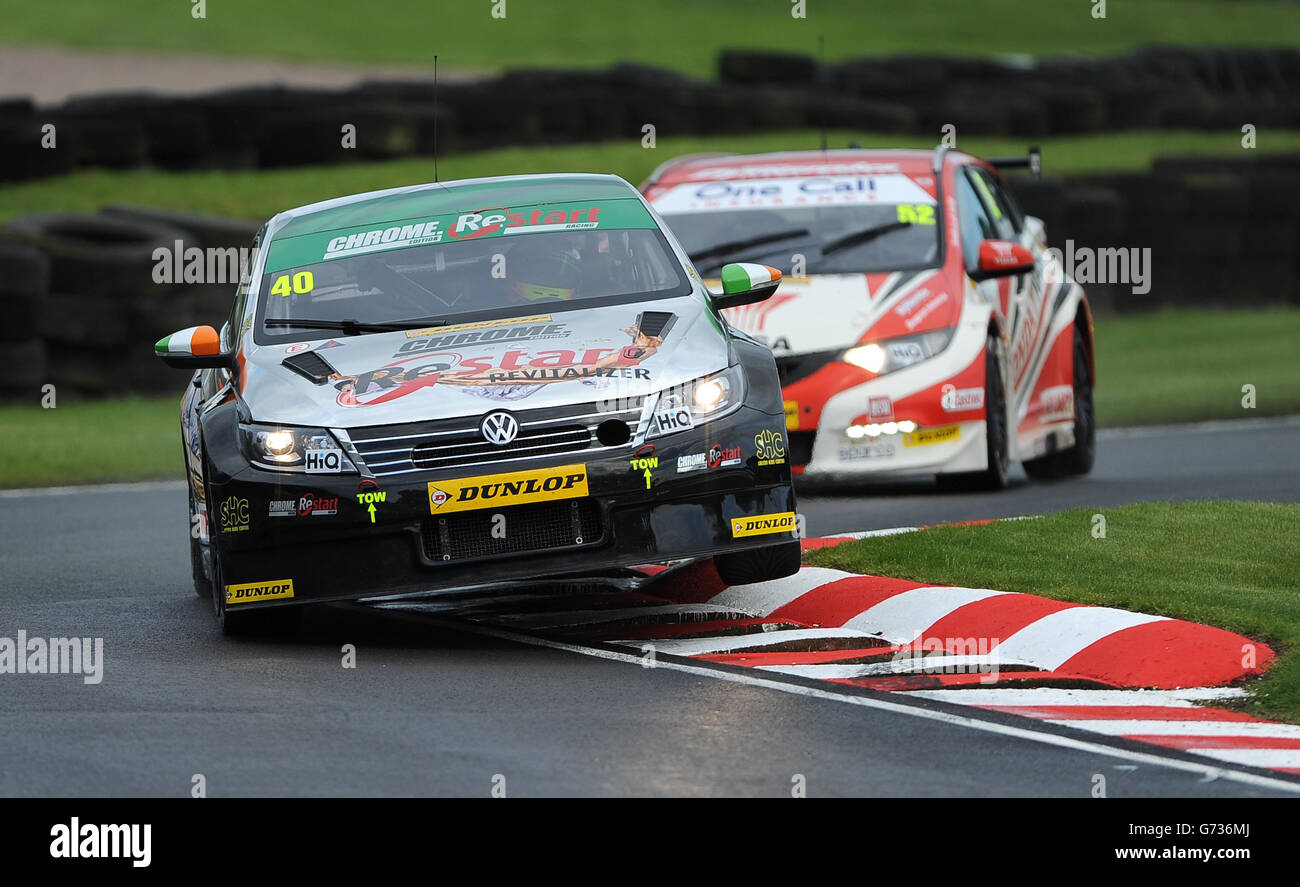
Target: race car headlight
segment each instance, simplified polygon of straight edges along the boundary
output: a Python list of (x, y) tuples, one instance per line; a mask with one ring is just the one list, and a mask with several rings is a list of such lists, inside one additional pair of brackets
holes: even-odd
[(735, 365), (718, 372), (663, 391), (658, 394), (647, 437), (654, 438), (691, 428), (700, 423), (717, 419), (739, 408), (745, 397), (745, 374), (742, 366)]
[(294, 428), (242, 423), (238, 426), (241, 449), (250, 463), (259, 467), (280, 471), (324, 473), (353, 473), (356, 469), (330, 433), (321, 428)]
[(934, 356), (943, 351), (951, 341), (955, 329), (951, 328), (869, 343), (849, 349), (842, 355), (841, 360), (876, 374), (885, 374), (911, 365)]

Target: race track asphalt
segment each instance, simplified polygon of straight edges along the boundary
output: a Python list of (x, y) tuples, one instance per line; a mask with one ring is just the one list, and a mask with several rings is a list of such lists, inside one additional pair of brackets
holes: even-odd
[[(102, 636), (106, 661), (102, 684), (88, 685), (75, 675), (0, 675), (0, 795), (189, 795), (194, 774), (203, 774), (209, 795), (487, 795), (502, 776), (508, 795), (787, 795), (800, 773), (810, 794), (891, 797), (1088, 795), (1096, 773), (1105, 774), (1110, 797), (1272, 795), (1273, 790), (1078, 749), (805, 695), (490, 638), (407, 615), (351, 607), (321, 608), (294, 634), (262, 639), (225, 640), (189, 584), (184, 492), (178, 483), (0, 495), (0, 636)], [(850, 492), (808, 485), (799, 498), (811, 534), (1047, 512), (1075, 506), (1104, 507), (1138, 501), (1213, 498), (1300, 502), (1300, 473), (1294, 469), (1298, 420), (1232, 426), (1193, 426), (1105, 434), (1093, 476), (1059, 484), (1030, 484), (1022, 479), (1001, 495), (939, 494), (928, 484), (894, 484)], [(342, 644), (356, 645), (356, 669), (341, 667)]]

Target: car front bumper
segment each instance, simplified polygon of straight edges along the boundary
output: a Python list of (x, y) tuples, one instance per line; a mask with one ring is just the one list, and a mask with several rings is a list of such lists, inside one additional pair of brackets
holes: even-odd
[[(516, 467), (491, 464), (365, 480), (356, 475), (298, 475), (268, 472), (249, 466), (209, 483), (210, 540), (221, 550), (227, 599), (239, 609), (412, 593), (449, 592), (482, 584), (616, 570), (623, 567), (751, 549), (796, 539), (795, 503), (781, 417), (744, 407), (730, 416), (655, 440), (652, 447), (626, 447), (585, 457), (581, 451), (532, 460)], [(567, 492), (558, 480), (549, 495), (534, 483), (535, 499), (493, 501), (512, 478), (576, 477), (580, 472), (586, 478)], [(476, 490), (470, 503), (461, 501), (464, 489)]]

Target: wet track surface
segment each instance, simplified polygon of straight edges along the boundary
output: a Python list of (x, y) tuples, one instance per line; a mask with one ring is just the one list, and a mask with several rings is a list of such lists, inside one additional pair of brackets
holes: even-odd
[[(460, 630), (453, 618), (336, 607), (312, 612), (300, 631), (268, 639), (222, 639), (205, 603), (190, 591), (183, 488), (173, 485), (0, 497), (0, 635), (103, 637), (104, 682), (89, 686), (73, 675), (0, 675), (0, 794), (108, 795), (188, 795), (193, 774), (204, 774), (210, 794), (488, 794), (498, 773), (511, 795), (576, 794), (788, 795), (795, 774), (803, 774), (810, 795), (1087, 795), (1095, 773), (1106, 774), (1111, 795), (1243, 795), (1269, 790), (1072, 748), (1046, 745), (1024, 737), (681, 671), (575, 654)], [(938, 494), (929, 484), (887, 485), (849, 493), (822, 484), (800, 487), (810, 535), (1158, 500), (1223, 498), (1300, 501), (1300, 473), (1293, 468), (1297, 422), (1225, 430), (1214, 426), (1133, 432), (1102, 438), (1094, 476), (1051, 486), (1020, 481), (1002, 495)], [(341, 645), (356, 645), (357, 669), (341, 668)]]

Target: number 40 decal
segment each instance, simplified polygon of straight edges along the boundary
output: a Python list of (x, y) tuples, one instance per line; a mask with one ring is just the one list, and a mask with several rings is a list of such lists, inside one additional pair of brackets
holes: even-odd
[(314, 289), (314, 274), (309, 271), (301, 271), (294, 274), (291, 281), (290, 275), (284, 274), (275, 279), (270, 290), (271, 294), (287, 297), (293, 294), (308, 294)]

